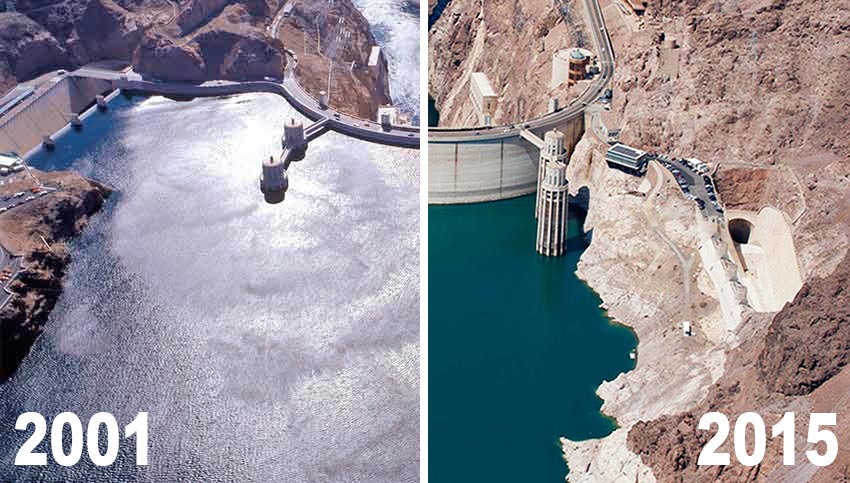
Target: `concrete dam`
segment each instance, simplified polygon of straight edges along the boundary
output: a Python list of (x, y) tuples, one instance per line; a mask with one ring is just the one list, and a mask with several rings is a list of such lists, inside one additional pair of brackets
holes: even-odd
[[(540, 148), (520, 133), (486, 133), (480, 131), (477, 137), (471, 140), (466, 137), (459, 139), (436, 137), (429, 137), (429, 203), (438, 204), (472, 203), (504, 199), (534, 193), (537, 186), (538, 168)], [(584, 114), (583, 111), (558, 123), (529, 129), (536, 137), (542, 139), (547, 131), (556, 129), (564, 134), (567, 156), (571, 155), (584, 131)]]
[[(585, 129), (585, 109), (599, 98), (613, 77), (615, 61), (613, 47), (598, 0), (583, 0), (593, 43), (599, 59), (599, 71), (593, 83), (577, 98), (564, 108), (550, 107), (549, 112), (541, 117), (511, 125), (489, 126), (485, 115), (484, 126), (473, 128), (429, 128), (428, 135), (429, 157), (428, 202), (434, 204), (472, 203), (504, 199), (534, 193), (537, 187), (540, 152), (546, 132), (556, 130), (563, 134), (565, 155), (570, 158)], [(497, 93), (487, 91), (488, 97), (497, 102)]]
[(33, 91), (31, 98), (17, 106), (11, 107), (0, 123), (0, 152), (16, 152), (22, 156), (41, 145), (45, 136), (51, 136), (69, 124), (73, 116), (84, 111), (95, 102), (96, 96), (110, 90), (111, 86), (109, 81), (63, 75), (58, 75)]

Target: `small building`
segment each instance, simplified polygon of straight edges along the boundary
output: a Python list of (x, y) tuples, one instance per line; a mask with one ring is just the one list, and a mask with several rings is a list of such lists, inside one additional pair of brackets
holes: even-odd
[(588, 62), (588, 56), (583, 53), (580, 49), (574, 49), (570, 52), (569, 59), (569, 76), (568, 83), (570, 86), (575, 84), (579, 81), (585, 79)]
[(22, 158), (15, 153), (7, 152), (3, 153), (0, 153), (0, 175), (6, 175), (23, 170), (24, 167)]
[(389, 105), (385, 106), (379, 106), (377, 116), (377, 121), (381, 124), (382, 128), (387, 129), (394, 125), (399, 125), (399, 111), (397, 107)]
[(4, 115), (26, 99), (33, 95), (34, 91), (34, 88), (29, 86), (17, 86), (0, 99), (0, 116)]
[(682, 324), (682, 328), (683, 334), (685, 337), (689, 337), (693, 335), (692, 329), (691, 325), (689, 321), (683, 321)]
[(587, 69), (593, 55), (589, 50), (578, 48), (571, 48), (558, 50), (553, 54), (552, 67), (552, 72), (550, 84), (550, 89), (554, 89), (566, 81), (570, 87), (587, 76)]
[(609, 167), (621, 170), (634, 175), (641, 175), (645, 172), (647, 164), (650, 158), (649, 154), (641, 150), (619, 143), (617, 143), (607, 150), (606, 159)]
[(470, 85), (470, 97), (474, 104), (479, 118), (479, 124), (484, 125), (488, 125), (487, 120), (491, 120), (494, 116), (498, 103), (498, 96), (491, 86), (487, 77), (483, 72), (475, 72), (471, 74)]
[(625, 0), (625, 2), (628, 6), (635, 14), (639, 16), (643, 15), (646, 9), (647, 2), (644, 0)]

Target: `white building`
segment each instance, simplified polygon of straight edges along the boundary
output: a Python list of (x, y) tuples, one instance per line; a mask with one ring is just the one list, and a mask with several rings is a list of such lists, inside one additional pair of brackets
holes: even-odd
[(470, 96), (476, 109), (479, 120), (479, 124), (486, 126), (491, 125), (498, 103), (498, 97), (488, 80), (486, 74), (480, 72), (476, 72), (471, 74), (470, 85)]
[(23, 170), (24, 168), (22, 159), (14, 153), (0, 153), (0, 175), (6, 175)]

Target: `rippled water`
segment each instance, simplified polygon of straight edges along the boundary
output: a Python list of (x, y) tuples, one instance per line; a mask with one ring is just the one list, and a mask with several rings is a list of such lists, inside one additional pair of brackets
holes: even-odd
[[(305, 160), (291, 166), (288, 196), (282, 205), (264, 204), (257, 182), (261, 158), (278, 151), (284, 119), (300, 116), (281, 99), (266, 94), (178, 103), (160, 98), (115, 99), (110, 112), (92, 117), (82, 132), (70, 132), (60, 139), (56, 153), (38, 155), (31, 163), (44, 169), (71, 168), (116, 187), (118, 192), (75, 245), (65, 290), (45, 332), (14, 378), (0, 387), (0, 481), (231, 481), (400, 482), (418, 480), (419, 151), (381, 147), (329, 133), (312, 142)], [(133, 444), (124, 445), (117, 464), (105, 470), (84, 464), (71, 468), (14, 468), (11, 462), (25, 435), (12, 429), (16, 416), (25, 411), (37, 411), (49, 417), (70, 410), (86, 418), (97, 411), (112, 411), (123, 426), (140, 411), (150, 411), (150, 466), (134, 466)]]

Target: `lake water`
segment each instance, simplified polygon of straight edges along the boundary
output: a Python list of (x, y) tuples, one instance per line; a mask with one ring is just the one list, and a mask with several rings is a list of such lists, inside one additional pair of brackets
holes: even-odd
[[(282, 205), (266, 205), (257, 186), (261, 159), (279, 152), (284, 120), (298, 115), (282, 98), (262, 94), (179, 103), (161, 98), (114, 99), (109, 112), (94, 114), (81, 132), (69, 132), (57, 140), (57, 151), (35, 155), (30, 164), (42, 169), (72, 169), (117, 188), (117, 193), (74, 245), (65, 290), (42, 335), (13, 378), (0, 386), (0, 481), (87, 482), (144, 481), (266, 482), (275, 481), (353, 482), (418, 482), (419, 464), (419, 151), (379, 146), (328, 133), (310, 144), (306, 159), (290, 166), (290, 188)], [(97, 411), (113, 412), (123, 427), (140, 411), (150, 412), (150, 466), (136, 467), (132, 442), (123, 446), (117, 463), (105, 470), (84, 462), (74, 467), (13, 467), (12, 462), (26, 435), (13, 429), (17, 414), (34, 410), (50, 418), (63, 411), (76, 412), (85, 421)], [(50, 453), (46, 440), (38, 449)]]
[(536, 221), (533, 214), (534, 196), (509, 200), (479, 204), (429, 207), (429, 476), (432, 482), (447, 483), (485, 482), (492, 483), (562, 483), (567, 472), (557, 439), (562, 435), (577, 440), (606, 436), (614, 429), (616, 423), (600, 414), (601, 401), (594, 393), (600, 383), (634, 367), (628, 355), (637, 343), (632, 331), (610, 322), (599, 306), (600, 298), (573, 274), (580, 256), (586, 245), (580, 231), (581, 217), (571, 210), (567, 255), (559, 258), (545, 258), (535, 252)]

